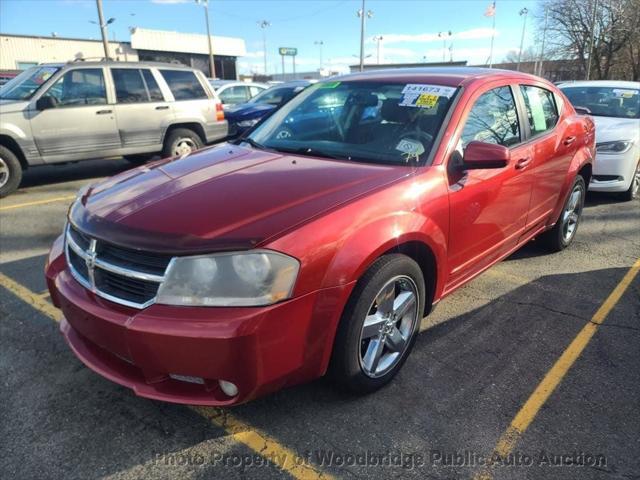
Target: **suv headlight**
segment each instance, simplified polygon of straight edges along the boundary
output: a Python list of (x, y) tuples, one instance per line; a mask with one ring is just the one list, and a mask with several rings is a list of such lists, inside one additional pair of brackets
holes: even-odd
[(622, 140), (620, 141), (615, 141), (599, 143), (596, 146), (596, 151), (600, 153), (608, 153), (619, 154), (627, 152), (630, 148), (634, 141), (628, 140)]
[(300, 264), (296, 259), (280, 253), (267, 250), (252, 250), (254, 251), (226, 253), (187, 257), (177, 257), (172, 260), (166, 272), (165, 279), (159, 289), (155, 303), (188, 306), (260, 306), (269, 305), (291, 297)]

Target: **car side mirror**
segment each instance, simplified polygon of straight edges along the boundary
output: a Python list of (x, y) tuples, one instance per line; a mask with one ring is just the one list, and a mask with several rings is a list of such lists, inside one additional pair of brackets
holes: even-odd
[(585, 107), (578, 106), (574, 106), (574, 110), (575, 110), (577, 114), (582, 115), (590, 115), (591, 113), (590, 109), (589, 109)]
[(465, 147), (463, 158), (463, 168), (467, 170), (472, 169), (485, 169), (502, 168), (508, 165), (510, 158), (510, 153), (508, 148), (504, 146), (496, 144), (492, 144), (478, 141), (472, 141)]
[(54, 97), (50, 96), (43, 96), (38, 99), (36, 103), (36, 109), (40, 111), (41, 111), (58, 107), (57, 106), (57, 101)]

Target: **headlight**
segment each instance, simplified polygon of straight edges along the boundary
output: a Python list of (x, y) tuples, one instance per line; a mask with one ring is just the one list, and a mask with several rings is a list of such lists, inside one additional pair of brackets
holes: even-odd
[(237, 123), (238, 126), (244, 128), (251, 127), (258, 123), (260, 119), (259, 118), (255, 118), (253, 119), (241, 121)]
[(280, 253), (266, 250), (256, 250), (244, 252), (224, 253), (203, 256), (177, 257), (172, 260), (168, 268), (165, 279), (159, 289), (156, 302), (162, 304), (193, 306), (260, 306), (269, 305), (291, 297), (300, 264), (296, 259)]
[(618, 141), (606, 142), (600, 143), (596, 145), (596, 151), (602, 153), (613, 153), (615, 154), (624, 153), (629, 150), (634, 141), (624, 140), (622, 141)]

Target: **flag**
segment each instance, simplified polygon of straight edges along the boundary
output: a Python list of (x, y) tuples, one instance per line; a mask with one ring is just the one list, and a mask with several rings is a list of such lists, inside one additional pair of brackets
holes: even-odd
[(495, 16), (496, 8), (496, 2), (494, 1), (488, 6), (484, 14), (485, 17), (491, 17)]

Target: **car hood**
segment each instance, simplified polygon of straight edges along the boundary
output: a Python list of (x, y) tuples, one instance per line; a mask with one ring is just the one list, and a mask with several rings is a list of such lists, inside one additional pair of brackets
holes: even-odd
[(376, 165), (289, 155), (251, 149), (228, 144), (223, 144), (179, 160), (167, 160), (127, 171), (94, 185), (81, 194), (70, 210), (69, 219), (80, 230), (94, 237), (129, 248), (176, 254), (200, 253), (256, 247), (333, 208), (409, 175), (411, 171), (408, 167)]
[(28, 101), (16, 100), (0, 99), (0, 112), (4, 114), (9, 113), (23, 111), (29, 103)]
[(251, 104), (243, 104), (232, 107), (225, 111), (225, 115), (229, 120), (240, 119), (249, 116), (257, 116), (273, 111), (276, 107), (270, 104)]
[(627, 140), (638, 140), (640, 136), (640, 119), (628, 119), (612, 117), (593, 116), (596, 127), (596, 142), (601, 143), (610, 141)]

